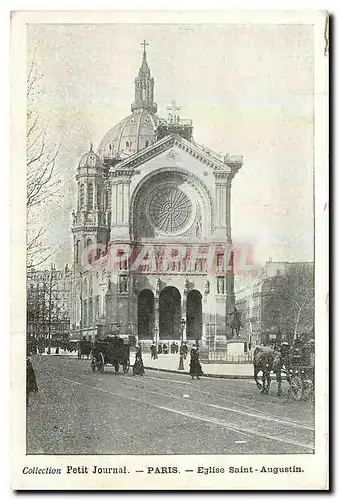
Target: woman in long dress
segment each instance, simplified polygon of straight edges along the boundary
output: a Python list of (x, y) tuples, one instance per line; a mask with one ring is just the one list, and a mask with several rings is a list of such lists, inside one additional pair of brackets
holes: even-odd
[(31, 361), (29, 357), (27, 355), (26, 362), (26, 406), (28, 406), (29, 402), (29, 396), (30, 392), (38, 392), (38, 390), (34, 369)]
[(142, 376), (146, 373), (145, 372), (142, 358), (141, 347), (139, 344), (136, 348), (135, 357), (135, 362), (133, 368), (133, 375), (137, 375)]
[(190, 369), (189, 373), (193, 380), (194, 376), (196, 376), (198, 380), (202, 374), (203, 376), (203, 373), (199, 358), (200, 354), (198, 349), (196, 345), (193, 345), (193, 346), (190, 353)]

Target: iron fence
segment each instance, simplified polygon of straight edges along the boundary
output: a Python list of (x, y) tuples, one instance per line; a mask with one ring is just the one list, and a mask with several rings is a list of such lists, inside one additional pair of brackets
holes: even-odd
[(211, 350), (207, 351), (201, 351), (200, 358), (202, 363), (235, 363), (233, 364), (240, 363), (253, 363), (253, 353), (249, 352), (241, 354), (231, 354), (226, 351), (228, 350)]

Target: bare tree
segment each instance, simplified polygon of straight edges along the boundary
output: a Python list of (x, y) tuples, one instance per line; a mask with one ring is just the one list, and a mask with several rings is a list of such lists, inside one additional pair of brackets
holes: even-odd
[(314, 284), (313, 265), (299, 263), (290, 265), (286, 272), (266, 280), (265, 284), (263, 308), (263, 326), (264, 330), (269, 331), (277, 330), (288, 335), (291, 340), (297, 336), (302, 335), (313, 330), (314, 322)]
[(44, 224), (41, 223), (41, 217), (38, 216), (38, 211), (42, 206), (45, 203), (58, 193), (60, 181), (59, 177), (56, 171), (56, 162), (59, 150), (59, 146), (50, 142), (48, 138), (48, 130), (47, 123), (44, 122), (40, 113), (40, 105), (39, 98), (41, 94), (40, 83), (42, 76), (38, 71), (35, 60), (35, 53), (29, 66), (27, 76), (27, 125), (26, 133), (27, 137), (26, 141), (27, 177), (27, 196), (26, 200), (27, 212), (27, 266), (30, 267), (42, 264), (49, 256), (49, 250), (43, 243), (43, 236), (45, 232)]

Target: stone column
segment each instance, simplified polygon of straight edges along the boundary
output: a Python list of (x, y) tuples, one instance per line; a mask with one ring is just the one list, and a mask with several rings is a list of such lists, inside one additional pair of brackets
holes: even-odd
[(226, 237), (229, 243), (231, 240), (231, 179), (228, 179), (225, 188), (226, 199), (225, 200), (226, 204), (225, 209), (226, 229)]
[(181, 333), (181, 337), (183, 341), (187, 341), (187, 291), (188, 290), (184, 289), (181, 294), (181, 319), (185, 319), (185, 324), (183, 330), (181, 324), (180, 327), (183, 331)]
[(123, 217), (122, 222), (125, 226), (129, 224), (129, 215), (130, 195), (130, 180), (125, 180), (123, 184), (123, 201), (122, 199), (123, 205)]
[(84, 184), (84, 208), (86, 212), (88, 209), (88, 184), (86, 181)]
[(155, 294), (154, 301), (154, 322), (153, 320), (154, 328), (154, 340), (156, 344), (158, 344), (160, 336), (159, 327), (159, 297), (156, 295)]
[(222, 172), (218, 172), (214, 174), (215, 182), (215, 228), (225, 228), (226, 224), (226, 192), (227, 174)]
[(117, 184), (115, 179), (112, 183), (111, 190), (111, 224), (112, 226), (116, 226), (117, 224)]
[(122, 225), (123, 215), (123, 185), (120, 180), (116, 185), (117, 190), (116, 193), (117, 193), (116, 198), (116, 207), (117, 221), (117, 225), (120, 226)]

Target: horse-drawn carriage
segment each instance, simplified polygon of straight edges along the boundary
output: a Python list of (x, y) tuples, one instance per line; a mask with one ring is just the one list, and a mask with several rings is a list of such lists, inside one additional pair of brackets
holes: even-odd
[(119, 337), (107, 337), (102, 340), (95, 340), (92, 346), (91, 355), (91, 366), (93, 373), (98, 372), (103, 373), (106, 365), (111, 365), (115, 368), (115, 373), (119, 373), (119, 367), (122, 366), (123, 373), (128, 373), (130, 366), (130, 347), (128, 339), (123, 339)]
[(83, 356), (86, 356), (88, 360), (89, 359), (91, 352), (92, 348), (92, 344), (90, 340), (83, 339), (79, 341), (78, 348), (78, 359), (82, 359)]
[(309, 397), (313, 394), (314, 390), (315, 364), (315, 358), (314, 339), (297, 346), (291, 348), (288, 358), (285, 364), (286, 379), (290, 386), (290, 391), (292, 396), (295, 401), (300, 401)]
[[(254, 350), (253, 354), (254, 378), (257, 386), (263, 394), (268, 394), (271, 381), (271, 372), (275, 373), (278, 388), (277, 393), (279, 397), (282, 393), (282, 374), (285, 374), (286, 380), (289, 384), (290, 388), (290, 392), (294, 400), (299, 401), (312, 395), (314, 390), (314, 375), (315, 367), (314, 340), (310, 340), (306, 342), (296, 341), (291, 347), (285, 342), (279, 346), (274, 347), (264, 346), (257, 346)], [(258, 373), (262, 371), (262, 384), (258, 381)]]

